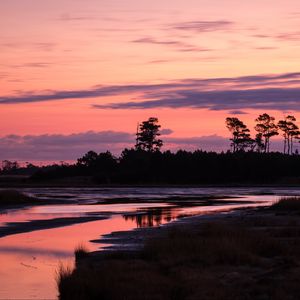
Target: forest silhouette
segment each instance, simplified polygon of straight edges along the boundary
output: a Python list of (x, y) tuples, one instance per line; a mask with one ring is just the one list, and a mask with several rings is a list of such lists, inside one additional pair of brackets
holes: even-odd
[[(152, 117), (138, 125), (136, 136), (135, 146), (130, 149), (124, 149), (119, 157), (114, 156), (110, 151), (99, 153), (90, 150), (73, 164), (64, 164), (39, 167), (30, 164), (25, 168), (20, 168), (16, 162), (5, 161), (6, 168), (2, 168), (2, 174), (30, 174), (30, 182), (49, 182), (65, 178), (80, 178), (88, 178), (90, 183), (97, 184), (205, 184), (272, 184), (285, 183), (292, 184), (300, 182), (300, 157), (294, 149), (294, 143), (299, 140), (300, 133), (294, 116), (288, 116), (276, 123), (274, 117), (264, 113), (257, 118), (255, 127), (256, 135), (252, 139), (249, 129), (242, 121), (235, 117), (226, 117), (225, 124), (231, 134), (230, 141), (230, 150), (221, 153), (198, 150), (192, 152), (183, 150), (175, 152), (161, 150), (164, 141), (160, 139), (160, 126), (157, 118)], [(270, 152), (270, 140), (277, 135), (283, 135), (283, 152)]]

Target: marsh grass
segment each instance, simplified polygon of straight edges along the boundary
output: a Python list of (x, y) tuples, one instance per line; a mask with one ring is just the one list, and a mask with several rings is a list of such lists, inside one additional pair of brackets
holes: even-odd
[(89, 252), (88, 248), (82, 243), (78, 244), (75, 248), (74, 253), (76, 262), (88, 256)]
[[(292, 264), (300, 258), (299, 249), (291, 251), (291, 244), (284, 244), (281, 239), (275, 237), (267, 230), (257, 230), (253, 228), (214, 223), (207, 223), (194, 227), (174, 228), (161, 235), (147, 240), (143, 250), (134, 254), (119, 253), (109, 254), (97, 261), (87, 259), (71, 273), (60, 277), (59, 286), (60, 300), (67, 300), (102, 299), (109, 300), (126, 299), (135, 300), (146, 299), (163, 300), (191, 300), (195, 299), (214, 300), (283, 299), (287, 292), (293, 296), (299, 294), (300, 288), (298, 283), (299, 269), (290, 273), (287, 264)], [(298, 299), (291, 297), (285, 299)]]
[(300, 197), (298, 196), (294, 196), (296, 197), (282, 197), (271, 206), (271, 210), (272, 209), (279, 211), (291, 211), (300, 212)]
[(32, 204), (37, 202), (37, 199), (35, 198), (15, 190), (1, 190), (0, 193), (0, 206), (3, 205), (17, 205), (28, 204)]
[(63, 283), (65, 286), (66, 284), (70, 279), (73, 272), (73, 268), (72, 267), (68, 265), (64, 265), (63, 263), (59, 263), (59, 264), (55, 272), (55, 280), (57, 285), (57, 289), (60, 290), (61, 290), (63, 286), (62, 287)]
[(270, 237), (266, 239), (266, 235), (262, 232), (255, 232), (242, 228), (225, 225), (221, 225), (212, 223), (208, 223), (203, 226), (197, 231), (191, 232), (184, 230), (175, 230), (169, 234), (168, 238), (157, 238), (147, 242), (143, 252), (147, 259), (159, 261), (163, 264), (174, 263), (183, 264), (191, 262), (202, 267), (217, 265), (260, 265), (263, 261), (265, 257), (270, 257), (282, 254), (284, 250), (281, 245), (277, 240)]

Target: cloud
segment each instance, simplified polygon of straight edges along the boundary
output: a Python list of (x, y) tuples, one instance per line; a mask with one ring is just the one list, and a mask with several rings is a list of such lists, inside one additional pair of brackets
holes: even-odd
[[(214, 134), (214, 135), (194, 137), (184, 138), (171, 138), (173, 137), (163, 139), (166, 145), (172, 149), (175, 150), (181, 149), (185, 149), (193, 151), (195, 150), (212, 151), (220, 152), (223, 151), (225, 152), (230, 149), (230, 142), (229, 137), (224, 137)], [(270, 147), (271, 151), (283, 151), (283, 140), (279, 139), (272, 139), (270, 142)]]
[(160, 41), (150, 37), (145, 37), (143, 38), (137, 39), (132, 41), (132, 43), (140, 43), (151, 44), (168, 45), (182, 46), (183, 44), (182, 42), (178, 41), (174, 41), (168, 40)]
[(79, 15), (81, 16), (75, 16), (71, 15), (68, 13), (64, 13), (60, 15), (57, 19), (59, 21), (65, 22), (76, 21), (89, 21), (93, 19), (95, 18), (92, 16), (85, 16)]
[(17, 135), (9, 135), (5, 136), (0, 139), (0, 156), (2, 160), (6, 159), (13, 160), (23, 160), (21, 161), (32, 160), (38, 161), (49, 160), (59, 161), (62, 160), (74, 160), (81, 156), (84, 153), (92, 149), (99, 152), (109, 150), (117, 152), (126, 146), (133, 145), (135, 140), (135, 135), (130, 133), (113, 131), (107, 131), (97, 132), (90, 131), (82, 133), (78, 133), (67, 135), (58, 134), (28, 135), (23, 136)]
[(109, 96), (120, 96), (129, 98), (135, 101), (119, 102), (104, 104), (96, 104), (92, 107), (100, 109), (137, 109), (160, 108), (164, 107), (171, 108), (180, 108), (184, 107), (197, 108), (204, 108), (212, 110), (231, 110), (260, 109), (293, 110), (298, 111), (300, 108), (300, 73), (286, 73), (288, 74), (266, 75), (260, 75), (226, 78), (190, 79), (185, 79), (156, 84), (136, 84), (103, 86), (99, 85), (89, 89), (61, 91), (21, 92), (13, 96), (0, 96), (0, 104), (12, 104), (75, 99), (102, 98)]
[(221, 31), (229, 29), (235, 24), (234, 22), (226, 20), (218, 20), (216, 21), (201, 21), (183, 22), (170, 25), (172, 29), (188, 31), (202, 32), (200, 33), (206, 32)]
[(169, 96), (156, 100), (134, 101), (122, 103), (114, 103), (106, 105), (94, 105), (98, 108), (125, 109), (142, 109), (165, 108), (194, 108), (214, 110), (224, 110), (255, 109), (266, 109), (286, 111), (291, 110), (299, 111), (300, 105), (300, 88), (286, 88), (282, 89), (278, 88), (266, 88), (264, 89), (230, 90), (212, 91), (184, 90), (178, 90)]
[[(75, 160), (80, 157), (89, 150), (100, 152), (109, 150), (118, 156), (125, 147), (130, 148), (134, 146), (135, 142), (135, 135), (127, 132), (120, 132), (110, 131), (96, 132), (90, 131), (86, 132), (67, 135), (56, 134), (32, 135), (19, 136), (21, 135), (9, 135), (5, 136), (0, 139), (0, 156), (2, 160), (35, 161), (58, 161), (65, 160), (70, 161)], [(228, 149), (229, 145), (228, 139), (216, 135), (200, 137), (181, 138), (170, 136), (174, 132), (170, 129), (162, 129), (161, 132), (164, 143), (164, 150), (170, 149), (173, 150), (182, 149), (193, 150), (198, 149), (220, 151)]]
[(278, 50), (279, 48), (278, 47), (266, 46), (262, 46), (260, 47), (256, 47), (253, 49), (260, 50), (267, 50), (265, 51), (274, 50)]
[(212, 51), (212, 49), (197, 47), (199, 46), (192, 45), (181, 41), (171, 40), (165, 39), (167, 40), (158, 40), (151, 37), (145, 37), (143, 38), (137, 39), (132, 41), (132, 43), (147, 44), (151, 44), (168, 46), (174, 48), (178, 51), (185, 52), (193, 52), (191, 51), (200, 52), (205, 52)]
[(49, 67), (53, 65), (53, 63), (45, 62), (30, 62), (32, 63), (15, 64), (2, 64), (2, 66), (3, 66), (15, 69), (28, 68), (45, 68)]
[(231, 110), (233, 111), (229, 111), (228, 113), (234, 115), (241, 115), (246, 114), (248, 113), (240, 110)]
[(160, 134), (163, 135), (169, 135), (173, 133), (173, 130), (169, 129), (162, 129), (161, 131), (160, 129)]
[[(106, 131), (99, 132), (87, 131), (89, 132), (78, 133), (66, 135), (58, 134), (30, 135), (23, 136), (17, 135), (8, 135), (0, 138), (0, 156), (2, 160), (16, 160), (20, 162), (45, 162), (74, 161), (88, 151), (92, 150), (98, 152), (110, 151), (114, 154), (118, 156), (124, 148), (130, 148), (134, 147), (135, 141), (135, 134), (126, 132)], [(162, 129), (161, 131), (164, 144), (162, 150), (168, 150), (175, 151), (182, 149), (192, 151), (200, 149), (206, 151), (227, 151), (230, 147), (229, 137), (224, 137), (217, 135), (186, 137), (176, 137), (172, 136), (173, 131), (170, 129)], [(271, 141), (271, 149), (281, 151), (284, 143), (279, 139)]]
[[(290, 31), (288, 32), (284, 32), (277, 34), (256, 34), (252, 35), (252, 37), (264, 39), (271, 39), (279, 41), (284, 41), (291, 42), (296, 41), (296, 42), (300, 40), (300, 31)], [(259, 47), (256, 49), (260, 49), (264, 50), (264, 48), (274, 48), (272, 47), (263, 47), (259, 48)], [(275, 49), (277, 48), (275, 47), (274, 47)]]
[(300, 31), (296, 32), (288, 32), (277, 35), (276, 36), (277, 39), (284, 41), (299, 41), (300, 39)]
[(172, 147), (170, 148), (177, 149), (184, 149), (195, 150), (200, 149), (206, 151), (215, 151), (219, 152), (221, 151), (225, 151), (230, 148), (229, 147), (229, 143), (230, 145), (229, 139), (216, 135), (210, 135), (208, 136), (192, 137), (184, 138), (180, 138), (168, 137), (164, 139), (165, 144), (166, 144)]
[(58, 45), (58, 44), (54, 42), (3, 42), (5, 43), (0, 43), (0, 49), (2, 49), (5, 51), (9, 50), (10, 51), (23, 49), (28, 50), (50, 52), (56, 49)]

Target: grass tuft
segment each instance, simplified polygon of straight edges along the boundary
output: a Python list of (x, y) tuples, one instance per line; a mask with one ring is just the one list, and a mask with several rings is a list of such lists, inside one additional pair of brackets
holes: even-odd
[(65, 286), (69, 284), (68, 283), (70, 280), (71, 276), (73, 272), (73, 268), (64, 264), (60, 263), (55, 273), (55, 278), (58, 290), (64, 290)]
[(89, 252), (88, 248), (83, 244), (81, 243), (78, 245), (77, 245), (74, 251), (75, 258), (76, 262), (88, 256)]

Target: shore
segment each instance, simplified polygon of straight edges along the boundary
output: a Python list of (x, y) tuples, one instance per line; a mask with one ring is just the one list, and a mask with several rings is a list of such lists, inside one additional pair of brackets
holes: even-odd
[[(69, 271), (61, 275), (59, 282), (60, 299), (96, 299), (101, 295), (103, 299), (139, 299), (190, 299), (225, 300), (258, 299), (265, 300), (298, 299), (300, 288), (298, 282), (300, 271), (299, 263), (300, 255), (300, 217), (299, 210), (280, 210), (268, 208), (258, 208), (235, 211), (231, 213), (184, 218), (180, 220), (158, 228), (139, 229), (132, 232), (117, 232), (105, 237), (100, 241), (114, 245), (105, 251), (86, 253), (77, 260), (77, 267), (73, 272)], [(81, 298), (76, 297), (81, 294)]]
[(158, 227), (145, 227), (139, 228), (129, 231), (123, 231), (113, 232), (107, 235), (102, 236), (100, 239), (93, 240), (90, 242), (105, 244), (109, 245), (104, 250), (92, 252), (90, 256), (104, 255), (113, 251), (136, 251), (142, 249), (147, 240), (166, 234), (171, 230), (184, 228), (188, 228), (210, 222), (222, 222), (239, 218), (243, 218), (247, 215), (254, 214), (261, 214), (265, 208), (262, 207), (258, 208), (249, 208), (240, 208), (227, 211), (228, 210), (189, 216), (183, 216), (174, 221)]
[(10, 176), (0, 175), (0, 188), (74, 188), (136, 188), (156, 188), (211, 188), (218, 187), (222, 188), (231, 187), (239, 188), (260, 187), (272, 188), (277, 187), (296, 188), (300, 186), (300, 178), (286, 178), (273, 183), (257, 182), (240, 182), (218, 183), (183, 183), (185, 184), (175, 183), (172, 184), (168, 183), (132, 183), (128, 184), (124, 183), (96, 183), (91, 176), (68, 177), (59, 179), (53, 179), (38, 181), (31, 180), (29, 176)]

